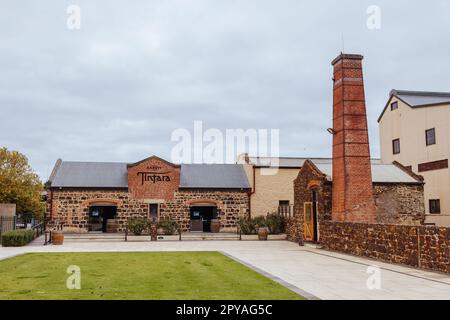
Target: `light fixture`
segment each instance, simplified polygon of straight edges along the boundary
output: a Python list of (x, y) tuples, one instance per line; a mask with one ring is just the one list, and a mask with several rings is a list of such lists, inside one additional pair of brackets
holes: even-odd
[(335, 135), (336, 133), (336, 131), (334, 129), (330, 128), (327, 129), (327, 130), (330, 134)]

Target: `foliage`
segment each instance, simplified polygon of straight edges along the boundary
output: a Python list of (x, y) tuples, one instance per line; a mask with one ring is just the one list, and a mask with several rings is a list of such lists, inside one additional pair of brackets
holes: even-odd
[(249, 235), (257, 233), (259, 228), (267, 227), (270, 234), (279, 234), (285, 232), (285, 219), (281, 216), (275, 213), (271, 214), (268, 214), (267, 217), (259, 216), (251, 218), (247, 217), (240, 217), (237, 223), (241, 230), (244, 235)]
[(14, 230), (8, 231), (2, 234), (1, 238), (1, 242), (3, 247), (16, 247), (23, 246), (35, 239), (36, 235), (36, 234), (35, 230), (30, 230), (21, 229), (17, 230)]
[(149, 229), (151, 225), (151, 223), (148, 219), (140, 217), (134, 217), (129, 219), (128, 220), (128, 230), (135, 235), (140, 235), (145, 231)]
[(33, 172), (26, 156), (16, 151), (10, 151), (6, 148), (0, 148), (0, 203), (11, 203), (16, 204), (17, 214), (27, 219), (33, 217), (40, 219), (43, 215), (46, 206), (42, 200), (42, 194), (44, 187), (37, 174)]
[(256, 232), (256, 231), (253, 218), (246, 217), (239, 217), (238, 221), (237, 223), (242, 233), (242, 234), (246, 235), (255, 234)]
[(161, 219), (158, 223), (158, 228), (161, 228), (163, 231), (165, 236), (166, 235), (171, 235), (175, 234), (178, 229), (178, 224), (173, 220), (169, 218), (163, 218), (165, 219)]
[(285, 233), (286, 227), (286, 222), (284, 217), (275, 213), (271, 213), (273, 214), (268, 214), (266, 218), (266, 226), (268, 227), (270, 235), (271, 234), (280, 234)]
[(266, 218), (263, 216), (256, 216), (258, 217), (254, 217), (253, 219), (256, 231), (257, 233), (258, 228), (262, 228), (267, 227)]

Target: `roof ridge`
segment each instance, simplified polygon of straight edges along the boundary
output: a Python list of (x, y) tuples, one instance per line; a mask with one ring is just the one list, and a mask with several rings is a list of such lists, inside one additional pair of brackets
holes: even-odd
[(423, 91), (418, 91), (402, 90), (398, 90), (394, 89), (390, 91), (390, 96), (401, 95), (406, 95), (425, 96), (429, 96), (446, 97), (450, 97), (450, 92), (443, 92)]
[[(262, 158), (266, 158), (291, 159), (296, 159), (313, 160), (331, 160), (334, 158), (330, 157), (256, 157), (250, 156), (250, 158), (256, 158), (260, 159)], [(370, 160), (382, 160), (379, 158), (370, 158)]]
[(71, 160), (67, 160), (69, 161), (63, 160), (62, 163), (86, 163), (93, 164), (91, 163), (98, 164), (128, 164), (127, 162), (123, 162), (107, 161), (89, 161)]

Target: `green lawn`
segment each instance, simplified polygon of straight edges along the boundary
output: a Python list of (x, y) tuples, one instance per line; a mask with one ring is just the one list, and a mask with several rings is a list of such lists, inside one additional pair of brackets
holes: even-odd
[[(28, 254), (0, 261), (0, 299), (194, 299), (302, 299), (302, 297), (282, 286), (239, 263), (217, 252), (127, 252), (125, 253), (38, 253)], [(81, 290), (68, 290), (65, 282), (69, 276), (66, 272), (69, 265), (78, 265), (81, 270)]]

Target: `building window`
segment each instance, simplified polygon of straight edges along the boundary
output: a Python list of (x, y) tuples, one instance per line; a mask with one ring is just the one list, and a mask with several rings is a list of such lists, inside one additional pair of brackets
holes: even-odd
[(288, 200), (279, 200), (278, 214), (280, 215), (287, 216), (287, 214), (290, 218), (292, 212), (291, 211), (290, 201)]
[(441, 213), (440, 208), (440, 200), (438, 199), (431, 199), (433, 200), (429, 200), (430, 213), (433, 214), (439, 214)]
[(391, 111), (397, 110), (398, 108), (398, 102), (395, 102), (391, 103)]
[(433, 128), (425, 131), (426, 137), (426, 145), (428, 146), (436, 144), (435, 129), (436, 128)]
[(393, 154), (400, 154), (400, 139), (396, 139), (392, 141), (393, 149)]
[(157, 221), (158, 217), (158, 213), (159, 205), (157, 204), (149, 204), (149, 220), (150, 218), (153, 222)]
[(288, 200), (279, 200), (279, 206), (288, 206), (290, 205), (290, 201)]

